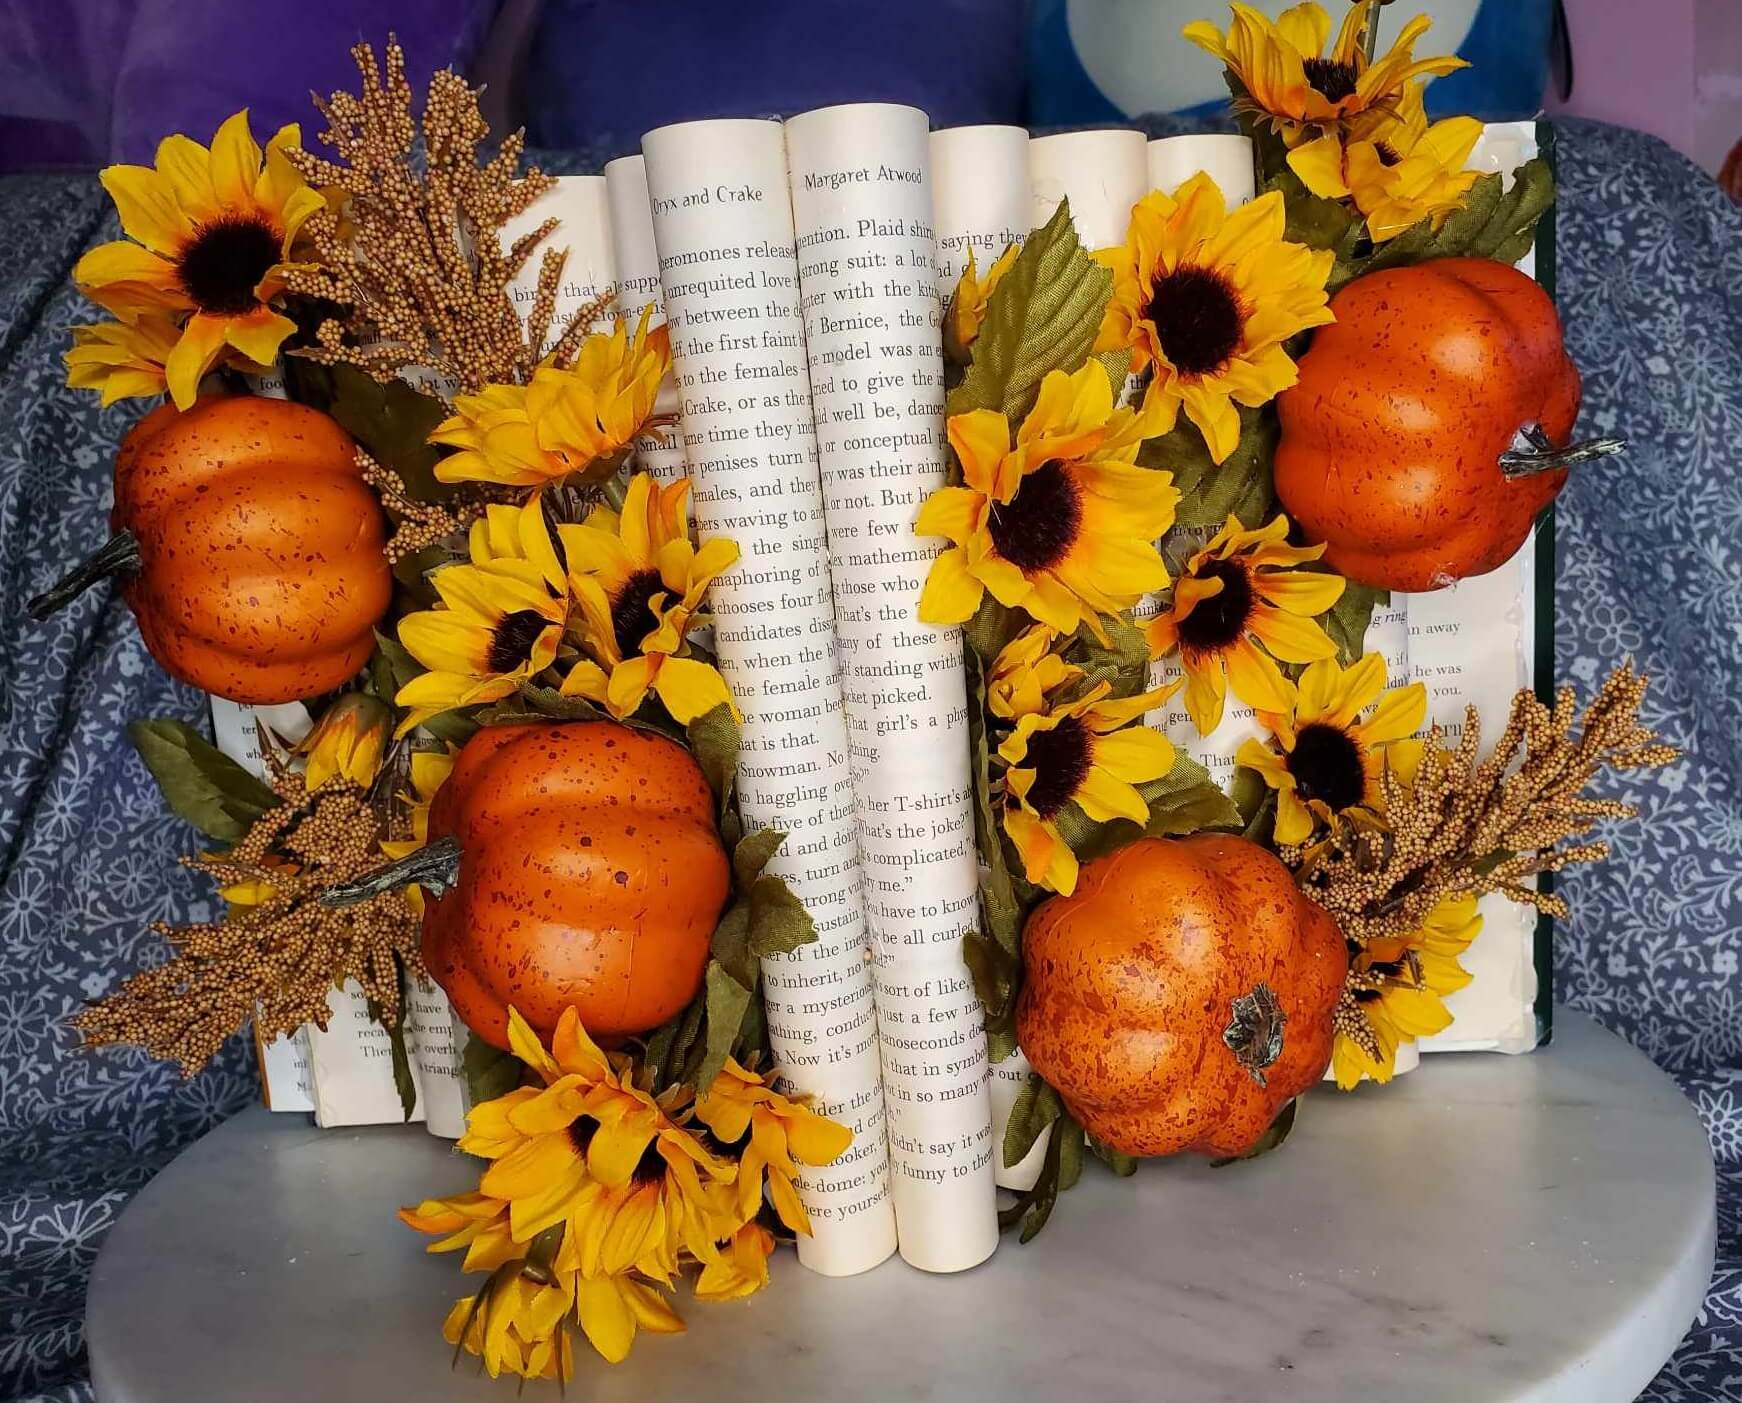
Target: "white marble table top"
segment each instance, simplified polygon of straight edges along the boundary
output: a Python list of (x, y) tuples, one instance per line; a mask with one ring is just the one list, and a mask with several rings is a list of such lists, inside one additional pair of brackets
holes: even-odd
[[(686, 1337), (643, 1337), (627, 1363), (611, 1369), (583, 1348), (578, 1395), (598, 1403), (820, 1399), (969, 1403), (1092, 1398), (1109, 1403), (1335, 1403), (1368, 1398), (1408, 1403), (1621, 1403), (1634, 1397), (1669, 1354), (1697, 1310), (1713, 1264), (1714, 1210), (1712, 1165), (1699, 1121), (1669, 1080), (1640, 1056), (1583, 1018), (1562, 1011), (1553, 1047), (1528, 1057), (1443, 1056), (1387, 1089), (1311, 1095), (1289, 1146), (1268, 1159), (1217, 1170), (1201, 1162), (1152, 1163), (1124, 1182), (1091, 1165), (1032, 1245), (1007, 1240), (987, 1265), (956, 1277), (929, 1277), (893, 1260), (858, 1279), (822, 1280), (782, 1253), (771, 1289), (744, 1303), (684, 1305)], [(468, 1185), (468, 1164), (418, 1127), (319, 1132), (298, 1117), (251, 1111), (193, 1146), (139, 1195), (108, 1239), (92, 1276), (88, 1312), (91, 1366), (102, 1403), (512, 1400), (514, 1385), (451, 1369), (439, 1325), (462, 1280), (452, 1257), (431, 1257), (393, 1215), (396, 1205)]]

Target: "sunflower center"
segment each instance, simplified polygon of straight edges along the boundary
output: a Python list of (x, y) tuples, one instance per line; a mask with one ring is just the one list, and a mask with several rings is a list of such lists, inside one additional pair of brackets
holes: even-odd
[(579, 1115), (568, 1127), (568, 1136), (572, 1145), (579, 1154), (585, 1155), (598, 1128), (598, 1123), (589, 1117)]
[(1036, 772), (1026, 801), (1044, 819), (1051, 819), (1075, 796), (1087, 776), (1092, 760), (1091, 735), (1078, 716), (1063, 718), (1053, 729), (1036, 731), (1028, 741), (1025, 764)]
[(1066, 557), (1077, 540), (1083, 511), (1077, 487), (1059, 460), (1049, 460), (1023, 477), (1016, 494), (1009, 503), (992, 505), (987, 530), (1000, 556), (1026, 573), (1052, 568)]
[(662, 1182), (666, 1171), (666, 1162), (659, 1152), (657, 1139), (650, 1143), (637, 1162), (631, 1175), (631, 1181), (640, 1186)]
[(202, 312), (228, 316), (247, 314), (259, 304), (254, 290), (264, 276), (280, 259), (280, 240), (272, 228), (259, 218), (227, 217), (197, 226), (193, 239), (182, 250), (176, 267), (184, 290)]
[(614, 636), (619, 653), (626, 658), (640, 654), (642, 640), (659, 624), (659, 617), (650, 606), (652, 597), (665, 591), (666, 587), (658, 571), (644, 568), (631, 575), (612, 601), (611, 619)]
[(1228, 279), (1215, 269), (1183, 264), (1156, 280), (1143, 316), (1154, 325), (1161, 350), (1181, 375), (1200, 376), (1221, 370), (1239, 347), (1245, 319), (1240, 299)]
[(1303, 60), (1304, 73), (1309, 85), (1328, 101), (1335, 103), (1356, 94), (1359, 75), (1353, 63), (1320, 57)]
[(549, 622), (544, 616), (535, 610), (523, 609), (506, 615), (497, 623), (491, 637), (487, 658), (490, 670), (495, 673), (508, 673), (529, 661), (534, 645)]
[(1380, 142), (1375, 144), (1375, 152), (1382, 166), (1389, 168), (1397, 166), (1402, 160), (1401, 155), (1390, 145), (1384, 142)]
[(1196, 572), (1196, 578), (1221, 580), (1221, 592), (1198, 601), (1190, 613), (1179, 622), (1178, 630), (1182, 648), (1199, 653), (1216, 653), (1233, 645), (1244, 633), (1255, 602), (1249, 574), (1244, 566), (1232, 560), (1211, 561)]
[(1316, 721), (1301, 728), (1286, 763), (1302, 798), (1319, 800), (1335, 812), (1360, 804), (1365, 792), (1365, 777), (1361, 747), (1352, 735), (1340, 727)]

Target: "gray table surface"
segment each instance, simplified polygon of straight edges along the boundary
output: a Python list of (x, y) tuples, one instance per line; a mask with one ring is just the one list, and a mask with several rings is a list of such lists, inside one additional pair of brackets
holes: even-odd
[[(1035, 1243), (1005, 1242), (990, 1263), (960, 1276), (927, 1276), (893, 1260), (859, 1278), (823, 1280), (781, 1253), (770, 1289), (745, 1303), (681, 1303), (691, 1329), (685, 1337), (642, 1337), (628, 1362), (611, 1369), (582, 1347), (579, 1386), (588, 1400), (952, 1400), (1079, 1399), (1198, 1403), (1375, 1398), (1407, 1403), (1616, 1403), (1633, 1398), (1671, 1352), (1699, 1306), (1712, 1264), (1715, 1219), (1711, 1160), (1699, 1121), (1671, 1082), (1644, 1058), (1582, 1017), (1561, 1012), (1554, 1045), (1529, 1057), (1439, 1056), (1389, 1088), (1311, 1095), (1290, 1144), (1268, 1159), (1218, 1170), (1196, 1161), (1151, 1163), (1123, 1182), (1091, 1166)], [(512, 1398), (514, 1385), (451, 1369), (439, 1325), (462, 1282), (454, 1257), (431, 1257), (393, 1215), (397, 1205), (469, 1186), (471, 1163), (416, 1126), (318, 1132), (303, 1118), (251, 1110), (195, 1144), (139, 1195), (108, 1239), (92, 1275), (87, 1319), (93, 1376), (102, 1403), (289, 1403)]]

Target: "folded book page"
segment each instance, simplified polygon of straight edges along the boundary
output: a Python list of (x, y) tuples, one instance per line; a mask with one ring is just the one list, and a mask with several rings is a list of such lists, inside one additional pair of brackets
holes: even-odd
[[(666, 322), (644, 158), (637, 154), (613, 160), (605, 166), (604, 175), (618, 291), (617, 314), (628, 320), (632, 332), (645, 306), (653, 305), (650, 326), (656, 327)], [(660, 388), (655, 404), (655, 416), (673, 422), (646, 430), (635, 439), (635, 459), (637, 466), (665, 482), (684, 475), (684, 453), (676, 422), (679, 404), (679, 390), (669, 375)]]
[[(554, 177), (554, 185), (531, 202), (523, 212), (503, 223), (499, 236), (504, 252), (517, 240), (553, 218), (558, 226), (534, 247), (507, 291), (523, 321), (531, 314), (545, 250), (567, 249), (557, 287), (554, 310), (543, 348), (547, 353), (573, 323), (577, 314), (614, 288), (615, 279), (605, 177), (575, 175)], [(608, 329), (613, 319), (610, 309), (592, 323), (588, 330)]]
[(917, 620), (917, 601), (940, 542), (919, 540), (912, 526), (922, 500), (944, 484), (943, 368), (930, 183), (929, 120), (915, 107), (863, 103), (809, 112), (785, 124), (800, 283), (835, 604), (836, 632), (870, 938), (898, 1243), (903, 1259), (926, 1270), (953, 1271), (977, 1265), (996, 1249), (998, 1234), (983, 1014), (962, 954), (962, 937), (978, 925), (978, 864), (973, 842), (966, 686), (960, 630), (931, 627)]
[(1123, 243), (1127, 235), (1132, 206), (1149, 190), (1147, 141), (1142, 131), (1110, 128), (1032, 138), (1028, 147), (1031, 188), (1031, 226), (1038, 229), (1050, 219), (1061, 200), (1068, 197), (1076, 233), (1083, 247), (1092, 251)]
[(1189, 134), (1150, 140), (1147, 145), (1149, 188), (1171, 194), (1198, 172), (1206, 173), (1216, 182), (1229, 209), (1248, 202), (1255, 196), (1254, 150), (1250, 139), (1239, 134)]
[[(940, 294), (948, 303), (972, 249), (980, 275), (1010, 244), (1023, 242), (1030, 230), (1032, 207), (1028, 169), (1029, 136), (1024, 128), (988, 125), (953, 128), (932, 133), (930, 144), (934, 222), (938, 252)], [(1044, 1162), (1046, 1148), (1044, 1136), (1016, 1166), (1003, 1166), (1002, 1145), (1011, 1110), (1033, 1070), (1019, 1049), (988, 1067), (993, 1159), (997, 1186), (1022, 1191), (1034, 1185)]]
[(699, 531), (737, 540), (743, 556), (710, 590), (719, 665), (744, 716), (737, 791), (748, 827), (774, 826), (789, 834), (772, 864), (816, 919), (818, 942), (762, 964), (770, 1035), (786, 1090), (814, 1095), (820, 1110), (852, 1128), (855, 1140), (841, 1160), (819, 1170), (801, 1166), (800, 1189), (813, 1231), (797, 1243), (801, 1262), (826, 1275), (847, 1275), (873, 1267), (895, 1251), (881, 1080), (851, 771), (835, 642), (835, 625), (783, 129), (773, 121), (721, 120), (662, 127), (642, 139), (682, 419), (682, 435)]

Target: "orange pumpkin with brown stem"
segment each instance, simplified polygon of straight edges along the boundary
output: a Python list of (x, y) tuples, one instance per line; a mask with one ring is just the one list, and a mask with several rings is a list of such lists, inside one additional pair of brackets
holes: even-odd
[(1049, 898), (1030, 918), (1022, 936), (1025, 979), (1017, 1010), (1018, 1042), (1036, 1071), (1059, 1092), (1071, 1114), (1094, 1137), (1124, 1155), (1154, 1156), (1189, 1150), (1220, 1157), (1241, 1155), (1254, 1145), (1288, 1102), (1321, 1079), (1332, 1051), (1332, 1017), (1346, 973), (1346, 947), (1335, 920), (1301, 893), (1286, 867), (1266, 849), (1238, 836), (1206, 834), (1179, 839), (1143, 838), (1084, 867), (1073, 895)]
[(270, 704), (314, 696), (342, 685), (366, 664), (375, 647), (373, 630), (390, 603), (392, 580), (383, 551), (385, 524), (380, 506), (357, 465), (354, 441), (328, 415), (307, 406), (261, 396), (204, 398), (183, 414), (166, 404), (152, 411), (127, 434), (116, 457), (112, 540), (53, 589), (30, 602), (32, 615), (45, 617), (102, 578), (117, 576), (147, 648), (167, 673), (206, 691), (240, 702)]
[(398, 883), (412, 876), (427, 883), (423, 941), (424, 961), (466, 1024), (489, 1044), (507, 1049), (507, 1009), (512, 1006), (547, 1039), (565, 1008), (575, 1006), (588, 1033), (605, 1041), (648, 1031), (682, 1010), (700, 986), (714, 930), (730, 892), (730, 866), (717, 826), (714, 794), (690, 752), (672, 740), (610, 721), (486, 726), (467, 741), (430, 809), (429, 846), (396, 864)]
[(1353, 280), (1331, 300), (1335, 322), (1319, 330), (1299, 364), (1299, 382), (1277, 398), (1282, 434), (1275, 456), (1275, 486), (1282, 505), (1311, 541), (1327, 543), (1326, 564), (1359, 584), (1421, 592), (1492, 571), (1518, 552), (1537, 517), (1562, 490), (1570, 464), (1620, 451), (1620, 440), (1600, 439), (1569, 445), (1580, 402), (1580, 376), (1567, 354), (1553, 300), (1535, 281), (1509, 265), (1477, 258), (1453, 258), (1372, 273)]

